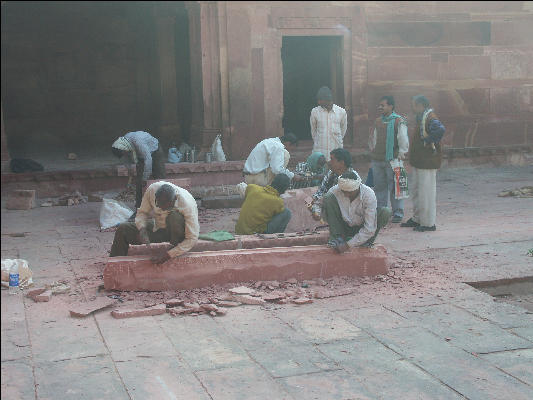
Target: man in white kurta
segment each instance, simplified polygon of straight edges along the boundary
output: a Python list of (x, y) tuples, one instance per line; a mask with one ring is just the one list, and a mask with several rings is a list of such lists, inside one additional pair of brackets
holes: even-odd
[(313, 148), (313, 152), (321, 152), (329, 162), (331, 151), (337, 148), (343, 148), (343, 140), (346, 133), (347, 125), (347, 115), (345, 110), (333, 103), (331, 90), (327, 87), (323, 87), (318, 90), (317, 98), (318, 106), (312, 109), (310, 118), (311, 134), (314, 143)]
[(291, 133), (287, 133), (282, 137), (268, 138), (263, 140), (254, 147), (247, 159), (244, 166), (243, 172), (246, 184), (255, 184), (261, 186), (267, 186), (271, 184), (275, 176), (279, 174), (286, 174), (290, 179), (301, 180), (299, 176), (288, 170), (287, 167), (290, 158), (290, 154), (287, 148), (292, 149), (297, 146), (297, 139), (295, 135)]
[(154, 257), (154, 262), (161, 263), (171, 258), (177, 257), (187, 252), (197, 243), (200, 229), (198, 219), (198, 211), (196, 201), (188, 191), (169, 182), (161, 181), (154, 183), (148, 187), (144, 195), (134, 223), (130, 222), (125, 222), (119, 225), (115, 234), (110, 256), (126, 256), (130, 244), (146, 244), (164, 242), (170, 242), (174, 247)]

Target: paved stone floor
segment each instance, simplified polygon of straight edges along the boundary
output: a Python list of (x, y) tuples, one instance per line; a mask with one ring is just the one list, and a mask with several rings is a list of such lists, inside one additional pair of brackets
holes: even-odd
[[(37, 286), (59, 279), (67, 280), (72, 287), (71, 294), (53, 296), (49, 303), (36, 303), (24, 297), (1, 291), (1, 399), (413, 399), (533, 399), (533, 316), (530, 296), (521, 297), (528, 307), (496, 301), (493, 297), (464, 283), (533, 276), (533, 259), (526, 254), (533, 246), (533, 199), (498, 198), (499, 191), (532, 184), (533, 167), (451, 169), (439, 172), (437, 231), (423, 234), (396, 225), (387, 227), (377, 239), (389, 249), (392, 264), (389, 275), (359, 282), (353, 295), (319, 300), (307, 305), (243, 306), (229, 310), (226, 316), (173, 317), (166, 315), (117, 320), (106, 309), (81, 320), (69, 317), (68, 304), (95, 296), (113, 233), (100, 233), (97, 225), (99, 202), (70, 207), (39, 208), (28, 211), (1, 211), (2, 258), (25, 258), (29, 263)], [(406, 216), (410, 216), (410, 204), (407, 200)], [(24, 231), (25, 237), (9, 236)]]

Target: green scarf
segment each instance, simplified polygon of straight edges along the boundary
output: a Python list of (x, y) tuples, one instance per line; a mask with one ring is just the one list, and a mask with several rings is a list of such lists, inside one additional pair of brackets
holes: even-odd
[(387, 124), (386, 150), (386, 161), (391, 161), (394, 157), (394, 148), (395, 118), (401, 118), (401, 116), (397, 114), (393, 111), (390, 115), (386, 117), (382, 115), (382, 122)]
[(319, 159), (323, 156), (323, 153), (319, 152), (314, 152), (307, 158), (306, 162), (308, 165), (310, 170), (314, 173), (320, 173), (324, 169), (324, 165), (321, 170), (318, 170), (318, 166), (317, 163)]

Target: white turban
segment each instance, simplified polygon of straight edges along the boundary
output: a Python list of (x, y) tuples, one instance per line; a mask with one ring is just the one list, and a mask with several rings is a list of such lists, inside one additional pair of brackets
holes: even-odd
[(339, 177), (338, 180), (338, 186), (342, 191), (351, 192), (356, 191), (360, 186), (361, 182), (360, 178), (355, 180), (353, 179)]
[(134, 163), (137, 163), (137, 157), (136, 152), (134, 148), (128, 140), (124, 137), (119, 137), (112, 145), (113, 148), (116, 148), (120, 150), (126, 151), (131, 153)]

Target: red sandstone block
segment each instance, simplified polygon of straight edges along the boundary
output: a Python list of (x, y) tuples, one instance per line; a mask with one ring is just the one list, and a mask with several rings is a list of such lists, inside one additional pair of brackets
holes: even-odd
[(232, 299), (243, 304), (250, 305), (261, 305), (266, 304), (266, 301), (259, 297), (255, 297), (248, 295), (232, 295)]
[(116, 299), (111, 299), (107, 297), (100, 297), (95, 300), (90, 302), (84, 302), (71, 305), (69, 312), (72, 317), (85, 317), (89, 315), (94, 312), (112, 305), (116, 303)]
[(266, 280), (284, 281), (295, 277), (301, 281), (320, 277), (327, 278), (334, 276), (370, 276), (388, 273), (385, 247), (377, 245), (373, 248), (356, 248), (339, 255), (325, 245), (308, 246), (284, 247), (215, 251), (208, 251), (201, 253), (188, 253), (181, 257), (172, 259), (156, 268), (148, 256), (122, 257), (109, 258), (104, 273), (104, 285), (107, 290), (117, 290), (158, 291), (188, 289), (235, 282)]
[(205, 311), (212, 312), (216, 312), (220, 309), (214, 304), (201, 304), (200, 307), (201, 308)]
[(235, 307), (241, 305), (241, 303), (239, 302), (226, 300), (222, 300), (217, 303), (217, 306), (222, 307)]
[(40, 287), (42, 288), (35, 288), (30, 290), (26, 292), (26, 296), (32, 298), (33, 298), (36, 296), (41, 294), (47, 290), (49, 290), (45, 287)]
[(39, 302), (48, 302), (51, 298), (53, 294), (51, 290), (46, 290), (40, 294), (33, 297), (32, 297), (34, 301)]
[(36, 190), (15, 190), (10, 193), (6, 202), (6, 209), (17, 210), (27, 210), (31, 209), (35, 207), (35, 196)]
[(184, 304), (184, 300), (176, 298), (174, 299), (172, 299), (165, 301), (165, 304), (170, 307), (174, 307), (179, 305), (183, 305)]
[(313, 301), (312, 299), (308, 298), (300, 298), (292, 300), (292, 303), (300, 305), (305, 304), (312, 303)]
[(118, 319), (122, 318), (126, 318), (146, 316), (151, 316), (164, 314), (166, 311), (166, 304), (160, 304), (155, 306), (143, 309), (133, 309), (125, 310), (117, 309), (112, 311), (111, 313), (113, 317)]

